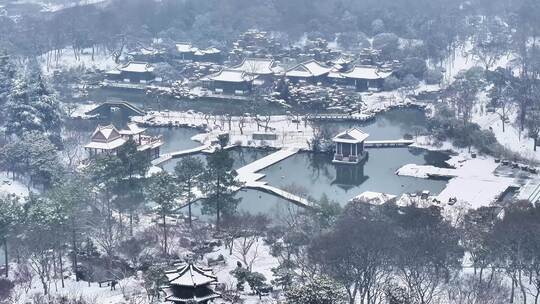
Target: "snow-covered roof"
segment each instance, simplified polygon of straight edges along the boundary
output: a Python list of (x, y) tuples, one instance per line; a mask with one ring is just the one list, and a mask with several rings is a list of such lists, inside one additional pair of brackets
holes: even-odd
[(331, 71), (328, 75), (329, 78), (341, 79), (344, 79), (345, 78), (341, 73), (332, 71), (332, 73)]
[(334, 64), (338, 65), (342, 65), (347, 64), (353, 61), (349, 59), (347, 59), (343, 56), (340, 56), (340, 57), (332, 61)]
[(170, 285), (184, 286), (189, 287), (203, 286), (217, 281), (217, 277), (213, 275), (211, 270), (203, 269), (196, 266), (190, 263), (170, 271), (166, 271), (165, 274), (168, 280)]
[(381, 79), (385, 79), (393, 73), (390, 71), (381, 71), (378, 67), (374, 66), (356, 66), (349, 71), (342, 73), (343, 76), (347, 78), (360, 79), (372, 80)]
[(350, 200), (350, 202), (365, 203), (367, 203), (375, 205), (381, 205), (396, 198), (396, 195), (389, 194), (377, 192), (367, 191), (366, 191)]
[(86, 145), (85, 144), (85, 148), (90, 149), (112, 150), (118, 148), (126, 143), (126, 140), (122, 138), (119, 138), (109, 142), (93, 142), (93, 141)]
[(137, 123), (132, 122), (127, 124), (127, 129), (123, 129), (118, 132), (122, 135), (135, 135), (143, 133), (146, 129), (138, 126)]
[(246, 72), (239, 70), (224, 69), (219, 72), (215, 74), (208, 77), (209, 80), (217, 81), (230, 82), (240, 82), (251, 81), (255, 78), (253, 76), (249, 76)]
[(107, 70), (106, 74), (111, 75), (120, 75), (121, 73), (121, 71), (119, 70), (116, 69), (108, 71)]
[(108, 142), (116, 139), (121, 137), (120, 133), (114, 125), (110, 124), (105, 126), (98, 125), (93, 133), (92, 132), (91, 139), (92, 141), (103, 142)]
[(299, 64), (286, 72), (285, 75), (289, 77), (303, 77), (301, 78), (317, 77), (321, 76), (330, 72), (331, 68), (327, 67), (315, 60), (309, 60), (309, 61)]
[(261, 75), (269, 75), (274, 74), (273, 68), (274, 64), (274, 60), (265, 58), (245, 58), (241, 64), (232, 68), (235, 70), (243, 71), (250, 74)]
[(141, 73), (148, 72), (152, 72), (154, 71), (154, 67), (148, 63), (144, 62), (138, 62), (132, 61), (123, 66), (118, 68), (119, 71), (126, 72)]
[(171, 302), (189, 303), (191, 301), (195, 301), (196, 303), (205, 302), (220, 297), (220, 295), (207, 287), (205, 291), (201, 295), (193, 294), (193, 297), (189, 297), (186, 295), (174, 295), (174, 290), (169, 287), (161, 289), (166, 293), (165, 300)]
[(176, 50), (181, 53), (188, 53), (193, 52), (193, 48), (192, 44), (188, 43), (178, 43), (174, 46), (176, 46)]
[(356, 128), (352, 128), (352, 129), (347, 130), (340, 133), (333, 138), (334, 143), (335, 142), (344, 143), (351, 143), (353, 144), (362, 142), (366, 140), (369, 136), (369, 134), (362, 131)]
[(206, 54), (215, 54), (220, 53), (222, 52), (218, 49), (214, 47), (210, 47), (201, 51)]
[(121, 135), (114, 125), (110, 125), (104, 126), (98, 125), (96, 129), (93, 133), (91, 137), (91, 142), (85, 146), (85, 148), (94, 149), (111, 150), (120, 147), (127, 141), (121, 137)]

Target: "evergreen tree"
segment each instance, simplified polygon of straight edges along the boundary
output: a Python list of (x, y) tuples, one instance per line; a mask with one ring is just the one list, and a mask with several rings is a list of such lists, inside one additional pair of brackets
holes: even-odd
[[(11, 90), (14, 76), (15, 76), (15, 70), (14, 66), (11, 61), (9, 56), (4, 52), (0, 51), (0, 109), (4, 105), (7, 99), (8, 95)], [(4, 117), (0, 110), (0, 118)]]
[[(91, 195), (87, 183), (82, 176), (74, 175), (64, 176), (61, 182), (56, 183), (48, 194), (48, 198), (55, 203), (57, 214), (59, 218), (63, 218), (59, 228), (64, 240), (71, 239), (73, 272), (77, 281), (79, 280), (78, 261), (78, 256), (77, 256), (79, 240), (81, 227), (85, 224), (87, 205), (91, 199)], [(60, 265), (63, 264), (61, 259), (63, 252), (60, 250)], [(60, 245), (60, 249), (64, 247)]]
[(201, 179), (204, 172), (204, 164), (199, 159), (191, 157), (186, 157), (179, 161), (175, 167), (175, 174), (182, 194), (185, 199), (185, 202), (188, 206), (189, 225), (192, 227), (192, 204), (195, 197), (193, 192), (194, 188), (200, 186)]
[(38, 131), (48, 135), (53, 139), (58, 140), (61, 126), (61, 119), (62, 113), (55, 93), (48, 86), (38, 69), (38, 67), (34, 67), (35, 71), (30, 71), (17, 75), (13, 83), (13, 87), (5, 106), (6, 118), (6, 133), (20, 136), (24, 133), (30, 131)]
[(24, 133), (21, 138), (0, 148), (0, 167), (4, 170), (26, 175), (30, 177), (28, 185), (29, 190), (32, 184), (37, 182), (45, 186), (50, 186), (58, 177), (62, 170), (59, 164), (57, 149), (47, 136), (42, 133), (35, 131)]
[(173, 176), (172, 176), (166, 172), (161, 172), (156, 174), (155, 174), (150, 178), (150, 182), (146, 190), (148, 199), (154, 202), (157, 208), (157, 212), (162, 221), (163, 229), (164, 251), (164, 256), (168, 256), (168, 232), (166, 220), (166, 216), (171, 214), (176, 207), (175, 202), (178, 197), (178, 187)]
[(22, 215), (23, 215), (21, 206), (22, 206), (17, 196), (9, 195), (4, 197), (0, 197), (0, 236), (2, 244), (4, 250), (5, 268), (5, 276), (7, 277), (9, 272), (8, 245), (8, 238), (12, 236), (14, 232), (15, 228), (21, 219)]
[(203, 178), (203, 188), (204, 196), (202, 213), (216, 215), (216, 227), (218, 231), (220, 228), (221, 217), (234, 214), (241, 199), (235, 198), (235, 192), (242, 184), (235, 179), (237, 174), (232, 168), (234, 160), (231, 158), (226, 150), (221, 148), (208, 157), (207, 166)]

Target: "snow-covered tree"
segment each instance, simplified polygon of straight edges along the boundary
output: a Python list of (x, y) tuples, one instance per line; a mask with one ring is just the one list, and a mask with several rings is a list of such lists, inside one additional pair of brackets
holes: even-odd
[(9, 195), (4, 197), (0, 197), (0, 236), (2, 244), (4, 250), (5, 266), (5, 276), (7, 277), (9, 272), (8, 245), (8, 239), (13, 236), (14, 229), (21, 218), (22, 214), (22, 205), (17, 196)]
[(26, 71), (18, 74), (13, 81), (13, 87), (5, 105), (6, 121), (6, 130), (7, 134), (14, 134), (21, 137), (24, 132), (33, 131), (38, 131), (57, 138), (60, 133), (62, 112), (55, 92), (49, 88), (46, 82), (39, 71)]
[(317, 277), (304, 284), (295, 285), (286, 292), (286, 304), (339, 304), (346, 303), (347, 295), (341, 286), (327, 277)]
[(177, 206), (175, 206), (175, 202), (179, 195), (178, 186), (173, 176), (165, 172), (160, 172), (152, 176), (149, 184), (146, 190), (147, 192), (148, 199), (154, 202), (157, 207), (157, 212), (162, 222), (161, 224), (163, 229), (163, 237), (164, 249), (163, 247), (164, 256), (167, 256), (168, 252), (168, 230), (166, 220), (166, 216), (170, 215)]

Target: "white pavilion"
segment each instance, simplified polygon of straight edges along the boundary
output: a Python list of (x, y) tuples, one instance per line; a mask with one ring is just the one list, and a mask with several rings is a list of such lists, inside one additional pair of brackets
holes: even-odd
[(160, 154), (160, 147), (164, 144), (162, 136), (151, 136), (143, 134), (146, 129), (140, 127), (135, 123), (129, 123), (126, 129), (119, 130), (112, 124), (104, 126), (98, 125), (91, 137), (91, 142), (85, 145), (85, 149), (88, 153), (90, 157), (103, 153), (115, 154), (121, 146), (122, 146), (129, 140), (133, 140), (137, 145), (137, 150), (145, 153), (147, 157), (151, 160), (158, 158)]
[(356, 128), (353, 128), (340, 133), (333, 138), (333, 142), (335, 143), (335, 152), (333, 160), (334, 163), (349, 164), (357, 164), (364, 160), (367, 154), (367, 153), (364, 149), (364, 144), (365, 140), (369, 137), (369, 134), (362, 131)]

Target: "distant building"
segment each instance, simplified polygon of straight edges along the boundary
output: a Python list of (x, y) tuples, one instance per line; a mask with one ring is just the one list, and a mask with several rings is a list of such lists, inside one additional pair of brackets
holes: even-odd
[(134, 83), (147, 83), (153, 81), (156, 77), (154, 73), (154, 67), (150, 64), (146, 62), (133, 61), (126, 64), (106, 73), (107, 80), (120, 81)]
[(137, 150), (145, 153), (149, 160), (152, 160), (158, 158), (160, 154), (160, 148), (163, 144), (163, 141), (161, 137), (149, 136), (143, 134), (146, 129), (140, 127), (135, 123), (129, 123), (126, 129), (118, 130), (114, 125), (100, 126), (99, 124), (91, 136), (91, 142), (85, 145), (85, 149), (88, 153), (90, 157), (103, 153), (116, 154), (119, 148), (125, 144), (129, 140), (133, 140), (137, 145)]
[(151, 48), (153, 47), (145, 47), (129, 52), (128, 54), (134, 61), (155, 63), (164, 61), (166, 55), (166, 51), (161, 49)]
[(192, 60), (195, 50), (192, 45), (193, 44), (187, 43), (178, 43), (175, 45), (176, 49), (176, 53), (179, 58), (179, 59), (186, 60)]
[(215, 74), (206, 77), (202, 79), (204, 86), (209, 89), (215, 93), (219, 93), (239, 95), (244, 95), (250, 92), (252, 88), (254, 79), (256, 79), (256, 76), (251, 75), (243, 71), (239, 70), (224, 69), (219, 72)]
[(161, 288), (165, 294), (165, 301), (177, 304), (198, 303), (205, 304), (213, 302), (213, 300), (221, 296), (213, 290), (212, 285), (217, 283), (217, 277), (213, 275), (212, 270), (200, 268), (190, 263), (164, 273), (168, 281), (168, 286)]
[(290, 81), (296, 82), (301, 80), (311, 82), (319, 82), (327, 80), (327, 78), (332, 69), (332, 68), (326, 66), (315, 60), (310, 60), (299, 64), (288, 70), (285, 75)]
[(274, 75), (276, 71), (277, 65), (273, 59), (263, 58), (245, 58), (242, 63), (236, 66), (232, 67), (232, 70), (242, 71), (250, 75), (256, 76), (264, 78), (270, 78)]
[(222, 53), (219, 49), (212, 47), (206, 49), (202, 49), (195, 47), (190, 43), (178, 43), (174, 46), (176, 46), (176, 54), (179, 59), (184, 60), (200, 62), (221, 62), (223, 58), (222, 57)]
[(369, 137), (369, 134), (362, 131), (356, 128), (352, 128), (352, 129), (342, 132), (337, 135), (332, 139), (335, 144), (335, 152), (333, 161), (334, 163), (351, 164), (357, 164), (364, 160), (367, 154), (364, 150), (364, 144), (365, 140)]
[(345, 78), (347, 85), (354, 85), (358, 91), (366, 91), (371, 88), (376, 89), (382, 89), (384, 82), (384, 80), (392, 74), (392, 70), (383, 70), (375, 66), (354, 66), (351, 70), (341, 73), (340, 75)]

